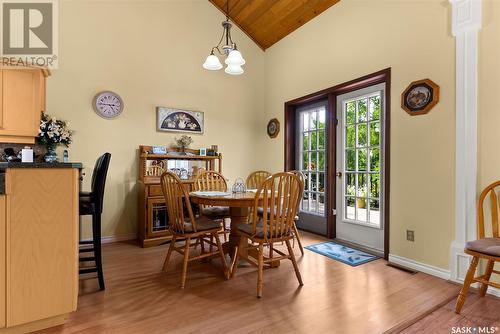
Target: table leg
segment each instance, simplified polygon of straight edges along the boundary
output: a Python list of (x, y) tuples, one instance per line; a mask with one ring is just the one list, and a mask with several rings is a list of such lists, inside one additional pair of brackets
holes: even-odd
[[(242, 237), (238, 231), (238, 226), (241, 224), (246, 224), (248, 221), (249, 208), (230, 207), (230, 213), (231, 217), (230, 230), (229, 241), (223, 244), (224, 252), (229, 254), (232, 258), (234, 256), (234, 252), (237, 245), (241, 245), (244, 246), (248, 241), (246, 237)], [(246, 256), (246, 247), (240, 247), (240, 254)]]

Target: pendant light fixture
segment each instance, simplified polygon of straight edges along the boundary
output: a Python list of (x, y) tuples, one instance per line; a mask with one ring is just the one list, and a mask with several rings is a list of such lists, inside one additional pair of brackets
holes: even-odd
[(224, 63), (226, 64), (225, 73), (232, 75), (239, 75), (244, 73), (242, 66), (246, 63), (241, 53), (237, 49), (236, 43), (233, 42), (231, 36), (231, 29), (232, 25), (229, 20), (229, 0), (227, 0), (226, 5), (227, 5), (226, 12), (226, 20), (222, 22), (223, 30), (222, 36), (217, 46), (213, 47), (209, 55), (204, 62), (203, 67), (208, 70), (220, 70), (223, 66), (214, 51), (217, 51), (218, 54), (226, 57)]

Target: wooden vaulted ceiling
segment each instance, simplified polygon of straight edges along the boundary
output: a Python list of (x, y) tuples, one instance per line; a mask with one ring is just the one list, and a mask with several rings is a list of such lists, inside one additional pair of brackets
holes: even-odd
[[(229, 16), (231, 20), (247, 34), (250, 38), (264, 50), (268, 48), (298, 28), (338, 2), (340, 0), (229, 0)], [(228, 0), (208, 0), (224, 13), (226, 13)]]

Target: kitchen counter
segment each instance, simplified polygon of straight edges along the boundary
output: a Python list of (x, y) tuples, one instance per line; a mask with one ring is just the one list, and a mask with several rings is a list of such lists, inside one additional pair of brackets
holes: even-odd
[(76, 162), (59, 162), (55, 163), (39, 162), (28, 163), (18, 162), (0, 162), (0, 170), (10, 168), (73, 168), (82, 169), (83, 167), (82, 163)]

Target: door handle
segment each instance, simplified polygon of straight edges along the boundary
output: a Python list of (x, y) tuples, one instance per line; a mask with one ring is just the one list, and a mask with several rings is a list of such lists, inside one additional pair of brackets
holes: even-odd
[(341, 178), (342, 177), (342, 173), (341, 172), (337, 172), (336, 175), (337, 177)]

